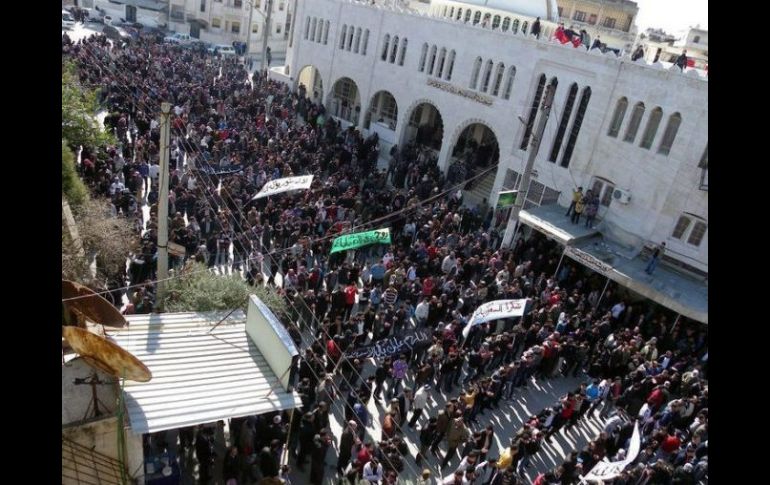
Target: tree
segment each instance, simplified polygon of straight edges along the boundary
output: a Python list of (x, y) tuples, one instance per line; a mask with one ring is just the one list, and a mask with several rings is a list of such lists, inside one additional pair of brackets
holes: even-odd
[(286, 312), (287, 304), (283, 297), (272, 287), (256, 286), (251, 286), (238, 275), (220, 276), (209, 271), (204, 264), (189, 264), (178, 273), (177, 277), (167, 280), (165, 294), (159, 303), (162, 311), (168, 312), (213, 311), (218, 310), (247, 309), (249, 294), (256, 294), (275, 314), (280, 316)]
[(62, 193), (66, 198), (68, 203), (74, 208), (81, 206), (88, 198), (88, 192), (87, 188), (83, 182), (78, 176), (75, 165), (75, 158), (73, 152), (67, 145), (66, 141), (62, 139)]
[(116, 143), (113, 135), (103, 130), (95, 116), (99, 108), (96, 91), (80, 85), (74, 64), (70, 63), (63, 64), (62, 69), (62, 138), (74, 149), (81, 146), (86, 146), (94, 148)]

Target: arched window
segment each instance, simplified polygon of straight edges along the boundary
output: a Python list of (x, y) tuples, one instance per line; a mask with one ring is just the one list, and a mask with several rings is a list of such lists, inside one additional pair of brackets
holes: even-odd
[(501, 19), (500, 15), (495, 15), (493, 18), (492, 23), (492, 27), (493, 29), (497, 29), (500, 25)]
[(509, 17), (505, 17), (502, 22), (502, 31), (505, 32), (510, 28), (510, 19)]
[(340, 49), (344, 49), (347, 31), (347, 25), (343, 25), (342, 28), (340, 38), (340, 42), (339, 47)]
[(359, 51), (360, 43), (362, 32), (361, 28), (360, 27), (356, 29), (355, 36), (353, 51), (356, 53), (360, 52)]
[(623, 97), (618, 100), (612, 120), (609, 127), (608, 136), (613, 137), (617, 137), (618, 133), (619, 133), (628, 104), (627, 98)]
[(511, 93), (515, 75), (516, 73), (516, 69), (513, 65), (509, 69), (507, 79), (505, 84), (505, 88), (504, 88), (502, 97), (506, 100), (510, 98)]
[(458, 8), (456, 18), (456, 20), (461, 20), (462, 16), (463, 10), (462, 8)]
[(504, 64), (502, 62), (498, 63), (494, 80), (492, 91), (492, 95), (498, 96), (500, 88), (502, 84), (503, 77), (505, 68)]
[(569, 122), (578, 90), (577, 84), (573, 83), (570, 88), (559, 123), (557, 131), (548, 160), (555, 163), (558, 156), (566, 129)]
[(538, 108), (540, 104), (544, 89), (545, 88), (546, 78), (545, 74), (541, 74), (530, 109), (529, 115), (522, 140), (520, 144), (520, 150), (527, 150), (531, 135)]
[(324, 26), (325, 23), (323, 19), (319, 19), (317, 31), (315, 40), (317, 43), (321, 43), (322, 41)]
[(467, 9), (465, 13), (464, 20), (465, 24), (469, 22), (471, 18), (472, 12), (470, 9)]
[(448, 6), (447, 8), (446, 4), (445, 6), (443, 6), (441, 15), (442, 17), (446, 17), (447, 13)]
[(633, 143), (645, 111), (645, 107), (643, 103), (639, 101), (634, 107), (627, 129), (626, 133), (623, 141)]
[(451, 80), (455, 57), (456, 54), (454, 50), (451, 50), (448, 57), (446, 73), (445, 79), (448, 81)]
[(317, 18), (314, 17), (312, 20), (311, 28), (310, 41), (314, 41), (316, 36), (317, 22)]
[(398, 64), (398, 65), (403, 66), (404, 64), (407, 47), (407, 40), (405, 37), (402, 41), (399, 55)]
[(442, 76), (445, 63), (446, 55), (446, 49), (442, 47), (443, 48), (439, 51), (436, 72), (435, 76), (441, 78)]
[(324, 24), (323, 40), (323, 44), (326, 45), (328, 44), (328, 34), (330, 26), (330, 21), (326, 20)]
[(349, 29), (348, 34), (346, 51), (351, 51), (352, 49), (353, 40), (354, 36), (354, 28), (351, 26)]
[(481, 57), (477, 57), (477, 59), (475, 60), (469, 87), (472, 89), (476, 89), (476, 87), (482, 64), (482, 60)]
[(427, 71), (428, 74), (431, 75), (433, 74), (433, 70), (435, 65), (436, 56), (437, 52), (437, 47), (438, 46), (435, 45), (431, 46), (428, 64)]
[(307, 40), (309, 39), (310, 26), (311, 22), (311, 18), (307, 16), (306, 20), (304, 36), (304, 39)]
[(386, 34), (384, 38), (383, 48), (382, 51), (381, 56), (381, 60), (386, 61), (387, 59), (388, 52), (390, 41), (390, 35)]
[(527, 34), (528, 22), (526, 21), (525, 20), (522, 24), (521, 29), (521, 33), (525, 35)]
[(676, 137), (681, 121), (681, 115), (677, 112), (670, 116), (662, 139), (658, 151), (659, 154), (668, 155)]
[(429, 45), (425, 42), (422, 47), (420, 59), (418, 67), (418, 71), (420, 72), (424, 72), (428, 51)]
[(492, 67), (494, 64), (491, 59), (487, 61), (487, 64), (484, 68), (484, 74), (481, 78), (481, 87), (478, 89), (483, 93), (485, 93), (489, 87), (489, 80), (492, 76)]
[(365, 56), (367, 52), (368, 43), (369, 35), (369, 29), (365, 29), (363, 35), (361, 54)]
[(590, 87), (587, 87), (583, 90), (571, 131), (560, 165), (568, 168), (571, 158), (587, 108), (591, 93)]
[(520, 23), (518, 19), (514, 19), (512, 25), (511, 31), (513, 34), (517, 34), (518, 33), (519, 25)]
[(474, 14), (473, 21), (473, 25), (477, 25), (481, 20), (481, 13), (480, 11), (476, 11)]
[(391, 63), (395, 63), (396, 59), (399, 42), (399, 37), (394, 35), (392, 44), (390, 57), (389, 62)]
[(452, 18), (454, 18), (455, 8), (456, 7), (451, 7), (448, 17), (451, 19)]
[(656, 107), (651, 113), (640, 143), (640, 147), (647, 149), (651, 147), (661, 120), (662, 118), (662, 110), (660, 107)]

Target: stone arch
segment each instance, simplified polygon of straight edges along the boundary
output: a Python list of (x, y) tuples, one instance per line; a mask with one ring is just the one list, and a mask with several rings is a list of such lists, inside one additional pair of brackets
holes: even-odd
[(363, 129), (370, 129), (371, 121), (379, 121), (381, 118), (385, 124), (395, 131), (397, 125), (399, 112), (398, 107), (398, 103), (391, 91), (384, 89), (380, 89), (373, 94), (370, 98), (368, 107), (364, 117)]
[(433, 108), (438, 114), (441, 125), (441, 138), (440, 145), (437, 147), (433, 144), (432, 148), (438, 152), (440, 152), (445, 143), (446, 137), (446, 130), (444, 124), (444, 119), (439, 108), (434, 100), (427, 98), (420, 98), (413, 101), (406, 110), (403, 111), (400, 119), (398, 125), (400, 132), (397, 138), (401, 146), (416, 140), (417, 128), (410, 124), (411, 117), (415, 114), (415, 110), (422, 105), (427, 105)]
[(358, 82), (351, 76), (340, 76), (332, 85), (327, 97), (328, 102), (325, 103), (331, 115), (357, 126), (360, 118), (361, 110), (361, 94)]
[(498, 151), (499, 147), (500, 138), (497, 132), (494, 130), (489, 122), (480, 118), (469, 118), (461, 123), (454, 129), (450, 138), (450, 150), (454, 151), (455, 147), (464, 131), (473, 125), (482, 125), (488, 129), (494, 137), (498, 145)]
[(306, 96), (317, 103), (322, 103), (324, 98), (324, 82), (320, 70), (312, 64), (306, 64), (298, 71), (297, 78), (297, 88), (301, 84), (305, 86), (306, 90)]

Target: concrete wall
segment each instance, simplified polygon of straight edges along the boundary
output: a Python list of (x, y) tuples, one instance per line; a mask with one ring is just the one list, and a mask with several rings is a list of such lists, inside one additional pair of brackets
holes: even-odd
[[(559, 79), (554, 106), (535, 165), (540, 182), (562, 192), (559, 202), (565, 206), (575, 185), (590, 186), (594, 177), (603, 177), (633, 194), (628, 205), (613, 202), (609, 208), (602, 207), (599, 214), (647, 244), (667, 239), (681, 213), (692, 210), (707, 220), (707, 192), (699, 190), (700, 170), (696, 167), (708, 140), (708, 80), (694, 71), (687, 72), (623, 58), (536, 39), (382, 7), (341, 0), (299, 0), (294, 46), (287, 54), (287, 73), (295, 87), (298, 73), (306, 66), (316, 67), (324, 85), (324, 104), (330, 106), (334, 83), (342, 77), (350, 77), (358, 87), (363, 113), (368, 110), (373, 94), (385, 89), (395, 97), (398, 106), (397, 141), (403, 143), (409, 117), (416, 106), (425, 102), (437, 107), (443, 121), (444, 135), (439, 162), (444, 169), (460, 132), (474, 121), (489, 126), (499, 142), (501, 162), (490, 202), (494, 203), (508, 167), (521, 172), (528, 152), (519, 149), (524, 129), (517, 117), (527, 117), (540, 74)], [(450, 84), (455, 88), (468, 90), (476, 57), (517, 68), (511, 99), (479, 92), (492, 100), (491, 106), (429, 85), (428, 80), (437, 78), (417, 71), (423, 42), (457, 52)], [(590, 86), (591, 96), (568, 169), (547, 161), (570, 84), (577, 83), (580, 92)], [(342, 24), (369, 29), (369, 44), (366, 56), (339, 48)], [(385, 35), (409, 40), (404, 66), (380, 60)], [(307, 16), (331, 20), (328, 44), (304, 40), (304, 24)], [(683, 117), (676, 140), (668, 156), (657, 153), (669, 116), (677, 111)], [(664, 113), (651, 150), (638, 147), (651, 110), (659, 105)], [(622, 141), (634, 103), (641, 101), (648, 107), (633, 145)], [(618, 139), (606, 135), (618, 98), (628, 97), (629, 105)], [(687, 248), (686, 262), (706, 271), (708, 262), (707, 240), (698, 248)], [(563, 152), (576, 113), (574, 108), (559, 158)], [(363, 129), (363, 116), (359, 118), (359, 128)]]

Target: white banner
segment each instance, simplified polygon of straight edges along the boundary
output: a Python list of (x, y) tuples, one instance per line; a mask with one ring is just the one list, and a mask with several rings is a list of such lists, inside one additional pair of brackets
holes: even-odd
[(253, 200), (288, 191), (304, 189), (310, 188), (314, 175), (304, 175), (306, 176), (289, 177), (272, 180), (266, 183), (265, 184), (260, 191), (252, 200)]
[(483, 304), (475, 310), (468, 323), (463, 330), (463, 335), (466, 339), (471, 329), (470, 327), (493, 320), (514, 317), (522, 317), (527, 307), (528, 299), (515, 299), (513, 300), (497, 300)]
[(636, 422), (630, 444), (624, 459), (619, 461), (611, 462), (605, 460), (597, 463), (586, 476), (582, 477), (582, 480), (587, 482), (602, 483), (606, 480), (610, 480), (615, 478), (620, 475), (627, 466), (633, 462), (639, 453), (641, 444), (638, 422)]

